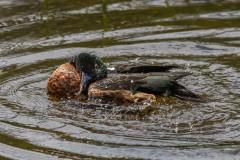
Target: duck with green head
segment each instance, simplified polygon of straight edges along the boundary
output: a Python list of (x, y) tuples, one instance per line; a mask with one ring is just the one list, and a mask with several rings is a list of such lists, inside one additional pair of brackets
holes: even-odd
[[(155, 95), (173, 96), (184, 99), (200, 100), (200, 97), (183, 86), (178, 83), (177, 84), (177, 80), (190, 74), (187, 72), (169, 72), (169, 70), (177, 66), (141, 65), (117, 65), (113, 71), (107, 70), (107, 68), (98, 56), (88, 53), (80, 53), (72, 58), (68, 64), (72, 66), (71, 71), (73, 67), (75, 70), (74, 74), (78, 73), (78, 76), (75, 76), (73, 81), (78, 81), (79, 78), (79, 83), (75, 87), (77, 91), (75, 98), (81, 98), (81, 95), (85, 95), (87, 97), (91, 99), (100, 99), (105, 102), (112, 101), (118, 103), (133, 103), (133, 102), (146, 100), (155, 101), (156, 99)], [(56, 93), (48, 92), (53, 95), (58, 95), (57, 91), (65, 90), (66, 93), (69, 92), (67, 87), (62, 85), (56, 91)], [(53, 73), (49, 80), (48, 87), (48, 91), (53, 91), (51, 84), (55, 76)], [(67, 77), (69, 75), (67, 73), (65, 77), (69, 80), (74, 77)], [(61, 73), (55, 71), (55, 73)], [(54, 97), (60, 97), (59, 95)]]

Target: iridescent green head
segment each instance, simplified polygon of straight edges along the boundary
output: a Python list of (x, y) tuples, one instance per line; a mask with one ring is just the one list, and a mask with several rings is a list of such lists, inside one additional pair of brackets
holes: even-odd
[(98, 56), (95, 55), (90, 53), (83, 52), (83, 53), (78, 54), (71, 58), (70, 63), (71, 64), (75, 67), (78, 72), (80, 73), (85, 72), (83, 73), (87, 74), (93, 78), (97, 80), (99, 80), (105, 78), (106, 78), (107, 74), (107, 68), (105, 65)]
[(70, 63), (71, 64), (76, 68), (79, 73), (84, 72), (84, 73), (88, 73), (88, 74), (93, 72), (95, 70), (96, 56), (89, 53), (81, 53), (77, 55), (75, 55), (75, 56), (71, 58)]

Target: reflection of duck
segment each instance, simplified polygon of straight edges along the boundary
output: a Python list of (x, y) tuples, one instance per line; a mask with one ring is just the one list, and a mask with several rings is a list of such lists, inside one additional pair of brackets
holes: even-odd
[(122, 65), (116, 66), (114, 70), (109, 72), (107, 78), (107, 68), (97, 56), (86, 53), (81, 53), (71, 59), (70, 63), (64, 64), (57, 68), (51, 76), (48, 83), (48, 92), (49, 94), (58, 98), (81, 98), (82, 94), (90, 98), (99, 99), (106, 101), (113, 101), (121, 103), (148, 100), (156, 100), (155, 95), (160, 95), (175, 96), (179, 98), (196, 99), (200, 99), (197, 95), (187, 89), (183, 86), (177, 83), (177, 80), (190, 74), (186, 72), (169, 72), (169, 70), (177, 66), (164, 66), (142, 65)]

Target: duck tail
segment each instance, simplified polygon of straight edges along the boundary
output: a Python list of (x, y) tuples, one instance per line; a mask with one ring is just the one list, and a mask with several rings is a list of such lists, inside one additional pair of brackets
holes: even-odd
[(193, 101), (198, 102), (202, 102), (204, 103), (208, 101), (204, 99), (199, 96), (186, 88), (183, 86), (177, 83), (178, 84), (174, 85), (173, 92), (174, 90), (173, 94), (174, 93), (173, 95), (178, 98), (181, 99)]

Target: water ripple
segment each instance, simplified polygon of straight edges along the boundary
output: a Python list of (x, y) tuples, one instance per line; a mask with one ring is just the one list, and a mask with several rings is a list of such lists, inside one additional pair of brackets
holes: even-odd
[[(232, 160), (238, 159), (240, 154), (239, 141), (240, 115), (239, 117), (240, 71), (239, 60), (240, 56), (239, 39), (239, 26), (236, 20), (239, 16), (239, 2), (234, 0), (217, 1), (213, 0), (203, 1), (193, 0), (167, 1), (163, 0), (125, 1), (107, 1), (108, 5), (95, 1), (60, 1), (56, 2), (52, 1), (38, 2), (27, 1), (3, 0), (0, 4), (0, 12), (3, 17), (0, 22), (1, 33), (0, 58), (0, 158), (21, 160), (40, 159), (46, 160), (67, 159), (167, 159), (210, 159), (217, 160), (221, 159)], [(109, 67), (119, 64), (141, 64), (178, 65), (193, 74), (179, 80), (179, 83), (209, 101), (205, 103), (201, 103), (182, 100), (172, 97), (165, 97), (157, 96), (158, 103), (115, 106), (107, 104), (102, 105), (72, 100), (54, 100), (49, 98), (46, 92), (46, 87), (49, 77), (57, 66), (68, 61), (71, 56), (87, 51), (97, 53)]]

